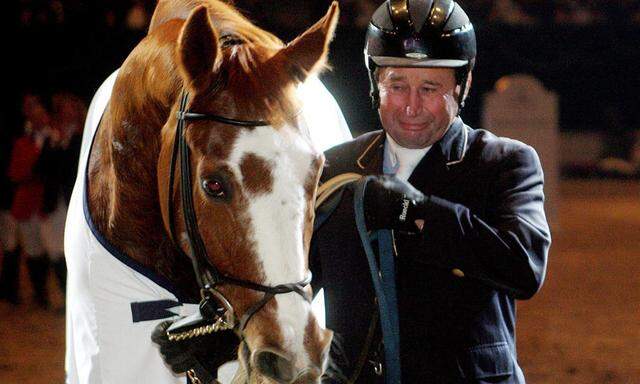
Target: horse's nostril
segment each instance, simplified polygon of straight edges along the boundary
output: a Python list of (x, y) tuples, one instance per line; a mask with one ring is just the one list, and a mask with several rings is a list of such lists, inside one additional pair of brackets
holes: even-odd
[(275, 351), (271, 350), (259, 350), (254, 352), (254, 363), (255, 367), (261, 375), (268, 377), (277, 381), (287, 383), (293, 380), (294, 376), (294, 368), (293, 363), (289, 359)]

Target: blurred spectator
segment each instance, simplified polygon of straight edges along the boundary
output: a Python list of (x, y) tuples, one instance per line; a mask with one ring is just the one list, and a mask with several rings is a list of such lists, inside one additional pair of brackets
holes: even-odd
[(114, 28), (117, 26), (117, 18), (115, 10), (111, 9), (107, 9), (104, 13), (104, 19), (103, 19), (105, 27), (109, 29)]
[(139, 31), (146, 30), (149, 22), (150, 17), (147, 12), (142, 1), (135, 1), (131, 7), (128, 11), (126, 17), (126, 27), (130, 30), (134, 30)]
[(64, 3), (60, 0), (54, 0), (49, 3), (53, 24), (65, 24), (65, 7)]
[(34, 301), (40, 308), (47, 308), (49, 304), (47, 281), (51, 265), (63, 292), (66, 285), (66, 271), (63, 242), (67, 202), (70, 198), (75, 179), (83, 126), (87, 108), (83, 101), (73, 94), (62, 92), (56, 94), (51, 98), (52, 114), (48, 111), (40, 96), (27, 91), (22, 98), (23, 131), (13, 143), (10, 150), (1, 152), (0, 164), (2, 171), (0, 202), (0, 244), (3, 255), (0, 273), (0, 299), (19, 304), (20, 255), (24, 253), (31, 283), (33, 287)]
[(554, 18), (554, 21), (559, 24), (588, 25), (595, 23), (596, 17), (592, 12), (588, 4), (584, 2), (576, 0), (563, 0), (557, 2)]
[(537, 21), (531, 16), (524, 12), (520, 5), (514, 0), (494, 0), (490, 20), (495, 22), (502, 23), (509, 25), (533, 25)]
[(474, 24), (481, 24), (486, 22), (490, 18), (493, 6), (493, 0), (460, 0), (458, 2), (462, 8), (466, 10), (471, 20), (473, 20)]
[(52, 98), (53, 117), (53, 125), (59, 137), (56, 146), (63, 150), (63, 156), (62, 167), (53, 173), (59, 175), (60, 194), (61, 194), (65, 203), (69, 201), (75, 180), (76, 176), (75, 170), (77, 166), (78, 159), (82, 135), (82, 131), (87, 110), (84, 102), (78, 97), (72, 94), (65, 92), (55, 94)]
[[(46, 308), (48, 304), (46, 285), (48, 270), (48, 259), (42, 246), (40, 234), (40, 218), (44, 189), (41, 178), (35, 172), (36, 165), (46, 138), (46, 133), (50, 128), (50, 120), (49, 115), (41, 101), (40, 97), (32, 94), (26, 94), (23, 98), (23, 112), (25, 119), (24, 132), (16, 141), (12, 151), (8, 173), (10, 179), (16, 187), (10, 212), (17, 222), (19, 242), (27, 256), (27, 264), (30, 278), (34, 292), (34, 300), (41, 308)], [(11, 269), (2, 270), (3, 276), (15, 290), (8, 293), (13, 297), (18, 298), (17, 288), (19, 276), (19, 261), (10, 264)], [(19, 255), (19, 247), (14, 250), (16, 259)]]
[(32, 9), (26, 7), (19, 10), (19, 24), (24, 27), (27, 27), (32, 25), (33, 17), (33, 13)]
[(66, 265), (64, 257), (64, 227), (68, 203), (74, 184), (81, 140), (81, 131), (86, 113), (86, 108), (80, 99), (70, 93), (57, 93), (52, 98), (52, 104), (53, 114), (51, 130), (42, 149), (36, 169), (42, 180), (44, 188), (40, 233), (45, 251), (52, 265), (61, 290), (65, 293), (66, 285)]
[(370, 19), (373, 13), (382, 2), (378, 0), (345, 0), (340, 2), (341, 11), (340, 24), (363, 30), (367, 28)]
[(0, 284), (2, 298), (14, 303), (18, 303), (19, 259), (21, 249), (25, 253), (30, 280), (33, 286), (34, 300), (38, 306), (45, 308), (49, 306), (47, 279), (51, 264), (63, 293), (66, 285), (66, 270), (64, 256), (63, 237), (67, 203), (73, 187), (81, 138), (81, 130), (87, 110), (80, 99), (68, 93), (58, 93), (52, 97), (53, 115), (50, 115), (39, 96), (28, 93), (23, 98), (24, 132), (14, 143), (8, 167), (8, 177), (16, 185), (11, 205), (11, 214), (8, 219), (5, 213), (2, 218), (3, 227), (9, 229), (2, 240), (5, 253)]
[[(10, 159), (11, 149), (11, 145), (3, 142), (0, 151), (0, 250), (2, 253), (2, 264), (0, 271), (0, 300), (5, 300), (14, 304), (19, 304), (18, 288), (19, 280), (19, 261), (20, 249), (18, 248), (17, 233), (17, 224), (10, 212), (11, 206), (13, 199), (13, 185), (9, 180), (7, 172)], [(6, 133), (10, 130), (2, 126), (2, 139), (11, 142), (12, 138)]]

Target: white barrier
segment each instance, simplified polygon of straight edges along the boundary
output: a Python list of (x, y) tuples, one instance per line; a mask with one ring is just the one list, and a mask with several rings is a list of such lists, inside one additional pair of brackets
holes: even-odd
[(531, 76), (522, 74), (516, 74), (503, 77), (497, 81), (493, 91), (485, 95), (482, 122), (482, 127), (498, 135), (515, 139), (521, 141), (534, 147), (540, 157), (545, 175), (545, 194), (546, 198), (545, 209), (551, 227), (557, 227), (557, 217), (559, 197), (560, 164), (559, 153), (558, 99), (556, 94), (545, 89), (541, 82)]

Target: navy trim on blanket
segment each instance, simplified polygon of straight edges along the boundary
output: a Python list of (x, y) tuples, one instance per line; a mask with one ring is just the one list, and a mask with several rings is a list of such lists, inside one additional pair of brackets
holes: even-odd
[(156, 320), (165, 319), (177, 316), (177, 314), (169, 310), (169, 309), (182, 306), (181, 303), (174, 300), (159, 300), (155, 301), (133, 302), (131, 304), (132, 319), (133, 323)]
[(145, 276), (161, 287), (175, 295), (178, 300), (183, 303), (193, 303), (195, 302), (174, 286), (174, 284), (162, 276), (138, 262), (125, 253), (114, 246), (101, 234), (95, 226), (90, 212), (88, 206), (88, 165), (97, 131), (100, 126), (101, 120), (94, 131), (89, 150), (86, 160), (83, 190), (83, 207), (85, 219), (92, 233), (104, 248), (112, 255), (120, 261), (137, 272)]

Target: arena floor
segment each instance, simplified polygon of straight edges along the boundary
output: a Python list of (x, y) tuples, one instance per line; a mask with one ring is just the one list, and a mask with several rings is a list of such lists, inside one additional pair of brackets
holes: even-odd
[[(533, 299), (519, 306), (518, 341), (520, 361), (529, 383), (538, 384), (625, 384), (640, 383), (640, 183), (628, 181), (566, 181), (561, 184), (561, 202), (559, 208), (559, 222), (553, 233), (554, 237), (546, 283), (541, 292)], [(28, 301), (29, 291), (24, 291), (25, 303), (17, 308), (0, 302), (0, 384), (58, 384), (64, 382), (64, 318), (56, 309), (61, 305), (61, 296), (54, 296), (54, 310), (45, 312), (34, 308)], [(52, 292), (56, 289), (52, 282)]]

